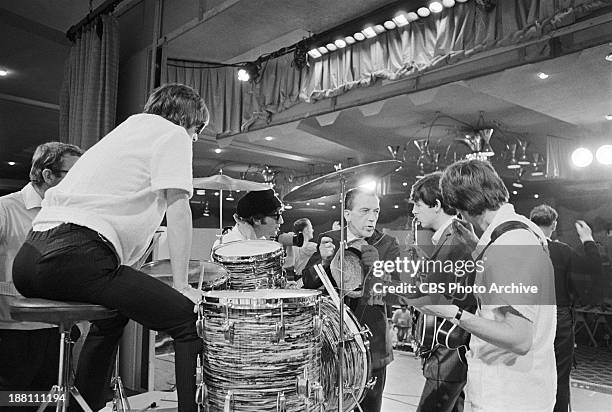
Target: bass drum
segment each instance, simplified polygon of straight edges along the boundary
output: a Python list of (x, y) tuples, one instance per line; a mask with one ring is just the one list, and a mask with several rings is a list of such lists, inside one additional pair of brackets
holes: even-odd
[[(222, 266), (216, 263), (212, 262), (197, 260), (190, 260), (188, 270), (188, 283), (192, 286), (200, 289), (204, 291), (219, 289), (226, 289), (229, 276), (228, 271)], [(173, 277), (170, 259), (163, 259), (144, 264), (139, 270), (171, 286), (173, 283)]]
[[(371, 367), (371, 357), (366, 329), (362, 327), (350, 309), (345, 304), (344, 329), (347, 340), (345, 341), (343, 370), (344, 388), (343, 408), (344, 412), (352, 411), (363, 398), (370, 379)], [(339, 329), (340, 318), (338, 309), (330, 297), (322, 297), (321, 304), (323, 342), (321, 356), (322, 382), (325, 400), (324, 411), (338, 411), (338, 355)]]

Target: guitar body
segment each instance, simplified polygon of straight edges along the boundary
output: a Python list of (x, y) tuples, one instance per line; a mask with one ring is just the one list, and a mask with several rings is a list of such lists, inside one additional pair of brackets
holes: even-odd
[(421, 356), (433, 350), (437, 344), (436, 339), (436, 332), (444, 319), (429, 315), (420, 312), (417, 324), (418, 351)]

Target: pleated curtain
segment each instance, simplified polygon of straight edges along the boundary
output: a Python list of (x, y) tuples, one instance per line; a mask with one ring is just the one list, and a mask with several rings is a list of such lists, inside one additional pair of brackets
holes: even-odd
[(104, 15), (96, 22), (91, 24), (82, 31), (71, 48), (64, 70), (64, 79), (60, 95), (60, 140), (77, 145), (86, 150), (94, 144), (115, 127), (119, 63), (119, 27), (117, 19), (111, 15)]

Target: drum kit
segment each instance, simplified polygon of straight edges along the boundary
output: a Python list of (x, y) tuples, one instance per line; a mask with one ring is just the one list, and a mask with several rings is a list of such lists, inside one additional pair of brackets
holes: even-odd
[[(287, 289), (282, 267), (284, 262), (282, 244), (267, 240), (249, 240), (220, 244), (212, 252), (213, 262), (189, 261), (189, 283), (205, 292), (201, 301), (197, 306), (198, 318), (196, 326), (205, 346), (196, 366), (197, 390), (196, 401), (201, 411), (233, 411), (308, 412), (361, 410), (359, 405), (370, 383), (370, 358), (368, 338), (369, 330), (360, 323), (333, 290), (326, 284), (330, 296), (323, 296), (319, 290)], [(382, 177), (398, 169), (401, 163), (396, 161), (382, 161), (340, 170), (307, 183), (286, 196), (285, 201), (304, 201), (340, 193), (344, 197), (346, 187), (356, 187), (363, 177)], [(168, 283), (173, 282), (169, 259), (146, 264), (141, 270)], [(340, 251), (340, 290), (344, 290), (342, 279), (343, 247)], [(341, 243), (345, 244), (343, 229)]]

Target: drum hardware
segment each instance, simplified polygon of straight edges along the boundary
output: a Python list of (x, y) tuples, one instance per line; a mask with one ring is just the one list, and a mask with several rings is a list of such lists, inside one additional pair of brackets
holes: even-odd
[(377, 377), (371, 377), (369, 381), (366, 384), (366, 388), (369, 390), (373, 389), (377, 382)]
[(310, 396), (310, 386), (307, 374), (307, 370), (305, 368), (304, 370), (304, 374), (303, 376), (299, 376), (296, 381), (296, 391), (299, 399), (305, 400), (306, 399)]
[(229, 390), (226, 395), (225, 397), (224, 408), (224, 412), (233, 412), (233, 397), (234, 399), (233, 391), (231, 390)]
[(226, 304), (225, 307), (225, 313), (226, 319), (222, 327), (223, 335), (226, 342), (232, 343), (234, 342), (235, 328), (235, 322), (229, 320), (229, 308), (231, 304)]
[(199, 302), (201, 303), (197, 305), (197, 310), (198, 318), (196, 322), (196, 327), (197, 333), (200, 338), (204, 339), (205, 322), (202, 304), (201, 306), (202, 301)]
[(275, 343), (284, 342), (285, 340), (285, 326), (283, 317), (284, 313), (283, 311), (283, 307), (281, 305), (280, 310), (280, 321), (276, 322), (275, 329), (275, 334), (274, 338), (272, 342)]
[(209, 412), (208, 397), (208, 391), (205, 383), (203, 377), (203, 368), (200, 354), (197, 358), (196, 373), (196, 384), (197, 388), (196, 393), (196, 397), (195, 401), (198, 406), (198, 411)]
[(316, 405), (320, 405), (325, 401), (324, 394), (323, 386), (318, 382), (316, 382), (312, 384), (313, 399)]
[(321, 335), (323, 323), (321, 316), (320, 314), (313, 317), (313, 328), (315, 336), (320, 337)]
[(286, 402), (286, 398), (284, 392), (280, 392), (277, 396), (277, 412), (286, 412), (286, 407), (287, 409)]

